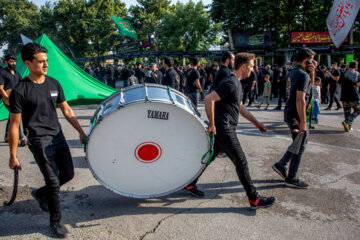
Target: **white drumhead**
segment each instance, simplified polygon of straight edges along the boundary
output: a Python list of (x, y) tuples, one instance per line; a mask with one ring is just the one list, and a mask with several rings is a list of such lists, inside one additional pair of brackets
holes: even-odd
[(173, 104), (145, 102), (129, 105), (111, 113), (95, 126), (90, 135), (87, 147), (87, 158), (91, 169), (94, 175), (103, 185), (117, 193), (126, 196), (138, 198), (146, 198), (163, 196), (179, 190), (188, 184), (199, 175), (204, 166), (201, 162), (202, 155), (208, 151), (208, 144), (207, 135), (203, 125), (199, 119), (187, 111)]

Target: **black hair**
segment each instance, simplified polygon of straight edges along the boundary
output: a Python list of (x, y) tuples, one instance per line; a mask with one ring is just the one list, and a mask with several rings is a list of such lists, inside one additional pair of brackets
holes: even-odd
[(11, 59), (12, 60), (17, 60), (16, 56), (14, 54), (10, 53), (9, 53), (5, 55), (4, 60), (7, 61)]
[(270, 78), (270, 75), (269, 74), (265, 74), (264, 73), (263, 78)]
[(315, 82), (320, 81), (321, 83), (321, 78), (320, 77), (316, 77), (315, 80)]
[(297, 62), (301, 62), (305, 59), (315, 55), (315, 52), (308, 48), (303, 48), (299, 50), (297, 54), (296, 59)]
[(234, 54), (232, 52), (228, 51), (224, 53), (223, 53), (221, 61), (224, 65), (227, 59), (231, 59)]
[(164, 62), (169, 68), (173, 67), (174, 63), (174, 61), (172, 57), (166, 57), (164, 58)]
[(47, 53), (48, 51), (47, 49), (39, 44), (35, 43), (29, 43), (22, 47), (21, 52), (21, 56), (24, 63), (26, 59), (27, 60), (31, 61), (34, 59), (34, 55), (38, 53)]
[(195, 66), (199, 63), (200, 59), (199, 61), (199, 58), (195, 57), (193, 58), (191, 58), (189, 59), (192, 65)]
[(255, 55), (251, 53), (241, 52), (242, 53), (237, 53), (235, 57), (235, 70), (237, 70), (244, 64), (249, 64), (251, 60), (255, 60)]
[(357, 62), (353, 61), (349, 63), (349, 68), (356, 68), (357, 64)]

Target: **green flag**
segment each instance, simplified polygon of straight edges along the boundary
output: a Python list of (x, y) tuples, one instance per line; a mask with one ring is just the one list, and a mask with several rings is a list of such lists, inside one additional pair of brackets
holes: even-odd
[(121, 18), (113, 16), (112, 17), (119, 31), (121, 36), (128, 36), (134, 38), (135, 40), (139, 40), (138, 39), (135, 29), (132, 26), (130, 22)]

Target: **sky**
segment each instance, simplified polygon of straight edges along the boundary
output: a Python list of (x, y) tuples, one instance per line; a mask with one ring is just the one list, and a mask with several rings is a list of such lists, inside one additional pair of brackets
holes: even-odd
[[(37, 5), (40, 6), (44, 4), (46, 3), (44, 2), (57, 2), (57, 0), (29, 0), (31, 1)], [(124, 1), (128, 8), (129, 7), (132, 5), (138, 4), (136, 0), (122, 0), (123, 3)], [(173, 4), (179, 1), (183, 3), (185, 3), (189, 1), (190, 0), (171, 0)], [(206, 6), (207, 5), (213, 2), (212, 1), (212, 0), (203, 0), (203, 2)], [(200, 1), (201, 0), (194, 0), (192, 1), (196, 3)]]

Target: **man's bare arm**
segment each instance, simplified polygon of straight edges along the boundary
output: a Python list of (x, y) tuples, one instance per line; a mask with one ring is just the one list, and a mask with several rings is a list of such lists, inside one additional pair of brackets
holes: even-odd
[(241, 102), (239, 108), (239, 113), (246, 119), (252, 123), (262, 132), (266, 132), (266, 127), (255, 118), (256, 117), (252, 115)]
[(300, 120), (300, 133), (302, 133), (306, 131), (306, 102), (305, 100), (306, 92), (300, 91), (296, 91), (296, 106), (297, 110)]
[(85, 132), (84, 132), (79, 123), (74, 112), (73, 111), (66, 101), (63, 102), (58, 104), (63, 114), (69, 123), (79, 132), (80, 136), (80, 140), (83, 144), (83, 137), (86, 136)]
[(219, 95), (215, 92), (217, 91), (213, 91), (208, 95), (207, 95), (204, 101), (205, 103), (205, 109), (209, 122), (208, 133), (213, 132), (216, 134), (215, 122), (214, 121), (215, 117), (214, 116), (215, 106), (215, 102), (221, 100)]
[(200, 81), (201, 80), (197, 79), (196, 78), (195, 83), (197, 87), (200, 91), (201, 92), (202, 92), (202, 88), (200, 82)]
[(21, 169), (21, 166), (17, 158), (17, 149), (19, 141), (19, 127), (21, 119), (21, 113), (10, 113), (10, 117), (9, 132), (9, 138), (10, 156), (9, 165), (12, 170), (15, 167), (19, 167), (17, 168)]

